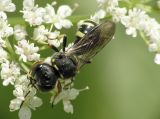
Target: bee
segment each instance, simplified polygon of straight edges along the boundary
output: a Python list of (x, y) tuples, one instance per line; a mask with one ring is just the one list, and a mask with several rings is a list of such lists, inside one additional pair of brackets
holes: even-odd
[(66, 50), (67, 38), (67, 36), (64, 36), (63, 41), (63, 46), (62, 51), (59, 51), (56, 47), (52, 46), (50, 47), (56, 51), (52, 56), (50, 62), (50, 63), (41, 62), (37, 62), (32, 68), (30, 72), (30, 77), (29, 77), (33, 85), (39, 90), (43, 92), (48, 92), (59, 86), (59, 79), (65, 80), (69, 79), (73, 79), (77, 74), (81, 67), (86, 64), (91, 62), (91, 59), (112, 39), (115, 33), (115, 25), (112, 21), (107, 21), (98, 25), (94, 22), (90, 20), (86, 20), (80, 25), (76, 34), (76, 38), (74, 43), (71, 47)]

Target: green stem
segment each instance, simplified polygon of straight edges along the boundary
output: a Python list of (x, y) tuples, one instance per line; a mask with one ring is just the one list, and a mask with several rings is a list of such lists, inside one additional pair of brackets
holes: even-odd
[(140, 31), (140, 33), (139, 31), (140, 35), (146, 44), (149, 45), (150, 43), (143, 32)]
[(16, 56), (14, 48), (12, 47), (8, 39), (6, 39), (6, 49), (7, 49), (10, 56), (10, 59), (13, 61), (17, 62), (22, 69), (22, 71), (26, 72), (25, 73), (29, 72), (29, 69), (23, 62), (19, 61), (18, 57)]
[(49, 32), (51, 32), (53, 28), (54, 24), (51, 24)]
[(20, 66), (23, 68), (25, 73), (28, 73), (29, 72), (29, 68), (22, 62), (19, 62)]
[(15, 59), (13, 47), (11, 45), (8, 39), (7, 38), (5, 39), (6, 43), (6, 50), (8, 50), (9, 55), (10, 53), (10, 58), (13, 59)]

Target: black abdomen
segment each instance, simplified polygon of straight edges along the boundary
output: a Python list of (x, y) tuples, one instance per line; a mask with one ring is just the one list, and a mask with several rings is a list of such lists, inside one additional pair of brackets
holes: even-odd
[(85, 22), (84, 20), (78, 28), (78, 30), (76, 34), (76, 39), (74, 43), (75, 44), (82, 39), (84, 35), (85, 35), (89, 32), (96, 26), (98, 25), (94, 22), (89, 20), (85, 20)]
[(34, 68), (32, 74), (33, 77), (36, 81), (36, 85), (38, 88), (39, 89), (42, 91), (49, 91), (53, 89), (55, 85), (57, 80), (58, 80), (59, 75), (55, 69), (48, 64), (44, 64), (44, 63), (42, 64), (37, 64)]

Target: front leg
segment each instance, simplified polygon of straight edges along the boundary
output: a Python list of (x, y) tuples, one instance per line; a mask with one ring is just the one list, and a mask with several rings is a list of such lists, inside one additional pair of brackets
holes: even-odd
[(51, 104), (52, 108), (53, 108), (55, 100), (59, 94), (62, 90), (61, 82), (59, 80), (56, 82), (56, 86), (55, 87), (53, 96), (51, 98), (51, 102), (50, 100)]
[(68, 89), (72, 87), (73, 86), (74, 78), (73, 76), (72, 78), (68, 80), (71, 82), (66, 82), (68, 83), (64, 84), (63, 89), (67, 90)]

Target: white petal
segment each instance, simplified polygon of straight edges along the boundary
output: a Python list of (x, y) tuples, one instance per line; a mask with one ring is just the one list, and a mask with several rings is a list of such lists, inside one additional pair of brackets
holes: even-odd
[(12, 78), (7, 78), (9, 79), (5, 79), (3, 82), (3, 86), (8, 86), (10, 82), (13, 86), (13, 82), (14, 82)]
[(136, 29), (133, 27), (128, 27), (130, 28), (126, 29), (126, 34), (128, 35), (132, 35), (132, 37), (136, 37), (137, 35)]
[(16, 8), (15, 4), (11, 3), (10, 4), (9, 3), (7, 7), (6, 5), (5, 11), (9, 12), (13, 12), (17, 9)]
[(59, 31), (55, 31), (53, 32), (49, 32), (48, 37), (50, 39), (56, 39), (60, 34), (60, 32)]
[(54, 16), (55, 14), (55, 9), (53, 8), (54, 7), (49, 4), (47, 4), (47, 6), (45, 8), (48, 15)]
[(73, 25), (71, 21), (66, 19), (62, 20), (61, 19), (61, 23), (63, 27), (68, 29)]
[(73, 88), (69, 90), (69, 95), (68, 96), (69, 100), (74, 100), (79, 94), (79, 90)]
[(23, 101), (17, 98), (15, 99), (14, 99), (10, 101), (10, 106), (9, 104), (10, 111), (15, 111), (19, 109), (22, 102)]
[(4, 19), (2, 20), (7, 20), (7, 16), (5, 12), (1, 11), (0, 12), (0, 18)]
[(34, 96), (32, 100), (30, 100), (30, 107), (33, 109), (37, 108), (35, 107), (40, 107), (42, 104), (42, 100), (38, 97), (35, 96), (35, 98)]
[(100, 4), (103, 4), (108, 1), (106, 0), (95, 0)]
[(58, 48), (60, 45), (60, 41), (56, 39), (54, 40), (48, 40), (49, 45), (53, 45)]
[(60, 22), (56, 22), (55, 24), (54, 22), (55, 27), (58, 29), (62, 29), (62, 24)]
[(34, 0), (24, 0), (23, 3), (23, 8), (27, 10), (30, 10), (34, 8)]
[(71, 15), (72, 13), (72, 9), (67, 5), (63, 5), (59, 7), (57, 11), (57, 13), (60, 17), (65, 18)]
[(149, 50), (150, 52), (154, 52), (158, 50), (158, 47), (156, 43), (153, 43), (149, 44)]
[(160, 64), (160, 54), (156, 54), (154, 61), (156, 64)]
[(94, 16), (91, 16), (91, 19), (96, 22), (99, 23), (99, 20), (104, 18), (106, 14), (106, 13), (107, 12), (102, 9), (101, 9), (95, 13)]
[(63, 101), (64, 109), (65, 112), (73, 114), (73, 107), (70, 101), (66, 100)]
[(55, 105), (59, 102), (66, 97), (66, 93), (68, 93), (64, 90), (61, 92), (60, 93), (55, 99), (54, 98), (54, 94), (51, 98), (51, 103), (53, 99), (54, 99), (54, 106)]
[(31, 110), (27, 107), (22, 107), (19, 111), (19, 113), (18, 114), (20, 119), (31, 119)]

